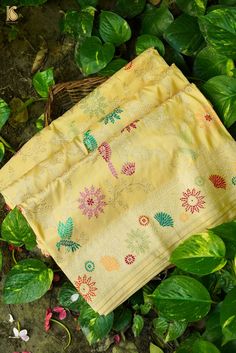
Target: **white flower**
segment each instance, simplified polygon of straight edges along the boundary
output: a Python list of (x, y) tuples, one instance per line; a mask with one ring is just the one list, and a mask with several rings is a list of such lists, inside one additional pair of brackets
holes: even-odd
[(11, 314), (7, 314), (9, 315), (9, 320), (7, 320), (11, 323), (13, 323), (15, 321), (12, 315)]
[(14, 327), (13, 329), (14, 337), (16, 338), (20, 338), (24, 341), (27, 342), (29, 340), (29, 336), (27, 334), (27, 330), (25, 329), (19, 331), (18, 329)]
[(79, 298), (79, 294), (78, 293), (76, 293), (72, 295), (71, 296), (70, 298), (71, 302), (76, 302), (78, 299)]

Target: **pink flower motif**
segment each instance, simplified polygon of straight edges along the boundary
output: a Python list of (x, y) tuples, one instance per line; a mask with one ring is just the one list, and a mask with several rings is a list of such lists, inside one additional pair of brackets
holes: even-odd
[(187, 188), (186, 192), (183, 192), (183, 197), (179, 199), (182, 201), (182, 205), (185, 209), (185, 211), (189, 211), (193, 214), (195, 212), (199, 212), (200, 207), (201, 208), (204, 208), (205, 201), (203, 199), (206, 197), (200, 195), (201, 191), (197, 191), (194, 187), (192, 190), (188, 189)]
[(50, 328), (50, 320), (52, 317), (52, 311), (49, 307), (46, 311), (44, 325), (45, 331), (48, 332)]
[(205, 120), (210, 122), (212, 119), (213, 121), (213, 119), (209, 113), (207, 113), (207, 115), (206, 113), (204, 117), (205, 119)]
[(131, 176), (132, 175), (135, 173), (135, 163), (133, 162), (129, 162), (125, 163), (122, 167), (122, 170), (121, 171), (123, 174)]
[(135, 259), (135, 256), (131, 254), (127, 254), (129, 255), (125, 256), (125, 260), (126, 264), (130, 265), (134, 263)]
[(59, 313), (59, 319), (61, 320), (65, 319), (67, 315), (66, 310), (62, 307), (58, 306), (60, 307), (55, 307), (53, 308), (53, 312)]
[(83, 215), (87, 215), (89, 219), (93, 217), (97, 218), (99, 214), (104, 212), (104, 207), (106, 206), (106, 202), (104, 201), (105, 197), (102, 193), (100, 188), (96, 189), (92, 186), (89, 188), (85, 188), (83, 192), (80, 192), (79, 207), (82, 211)]

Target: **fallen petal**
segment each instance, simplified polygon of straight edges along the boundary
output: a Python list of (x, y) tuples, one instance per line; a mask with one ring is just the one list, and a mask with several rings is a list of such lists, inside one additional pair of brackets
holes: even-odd
[(15, 321), (12, 315), (10, 313), (9, 315), (9, 322), (12, 323)]
[(26, 342), (29, 341), (29, 336), (27, 335), (23, 336), (21, 336), (21, 339)]
[(17, 328), (14, 327), (13, 330), (14, 336), (17, 338), (21, 337), (19, 336), (19, 332)]
[(71, 302), (74, 302), (78, 300), (79, 299), (79, 295), (80, 294), (76, 293), (72, 295), (71, 296), (70, 298)]

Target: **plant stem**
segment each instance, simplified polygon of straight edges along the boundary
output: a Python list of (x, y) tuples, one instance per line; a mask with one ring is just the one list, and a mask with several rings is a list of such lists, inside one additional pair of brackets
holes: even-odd
[(59, 326), (63, 327), (66, 332), (67, 332), (68, 338), (68, 342), (66, 346), (65, 345), (64, 350), (66, 350), (69, 346), (71, 343), (72, 337), (71, 339), (71, 334), (69, 330), (66, 326), (67, 325), (65, 325), (59, 321), (55, 319), (50, 318), (52, 319), (49, 320), (51, 321), (58, 324)]
[(6, 148), (14, 154), (16, 153), (16, 152), (6, 140), (2, 138), (4, 137), (0, 136), (0, 140), (6, 147)]
[(15, 249), (13, 249), (12, 252), (12, 258), (16, 266), (17, 262), (15, 256)]

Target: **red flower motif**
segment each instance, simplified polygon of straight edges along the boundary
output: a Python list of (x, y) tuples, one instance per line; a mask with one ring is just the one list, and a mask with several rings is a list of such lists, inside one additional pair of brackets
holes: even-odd
[(52, 311), (49, 307), (46, 311), (44, 325), (45, 331), (48, 332), (50, 328), (50, 320), (52, 317)]
[(126, 257), (125, 255), (125, 260), (126, 264), (130, 265), (130, 264), (134, 263), (135, 259), (136, 259), (134, 255), (130, 254), (129, 253)]
[(122, 167), (121, 173), (122, 173), (129, 176), (133, 175), (135, 172), (135, 163), (131, 162), (129, 162), (125, 163)]
[(131, 69), (131, 68), (133, 64), (133, 63), (131, 60), (125, 67), (124, 69), (127, 70)]
[(106, 206), (106, 202), (104, 201), (105, 197), (102, 193), (100, 188), (96, 189), (92, 186), (89, 188), (85, 188), (83, 192), (80, 192), (79, 207), (82, 211), (83, 215), (86, 215), (89, 219), (93, 217), (98, 217), (100, 213), (102, 213), (105, 206)]
[(213, 184), (215, 188), (219, 188), (226, 189), (226, 182), (224, 178), (219, 175), (211, 175), (210, 174), (209, 179)]
[(121, 132), (122, 134), (126, 129), (129, 133), (131, 130), (131, 129), (135, 129), (137, 128), (136, 124), (138, 124), (136, 123), (140, 121), (139, 120), (135, 120), (129, 124), (122, 129)]
[(147, 216), (143, 215), (139, 217), (139, 221), (140, 225), (145, 226), (149, 224), (149, 218)]
[(183, 192), (183, 197), (179, 199), (182, 201), (182, 206), (184, 207), (186, 212), (189, 211), (193, 214), (195, 212), (199, 212), (200, 207), (201, 208), (204, 208), (205, 201), (203, 199), (206, 197), (200, 195), (201, 191), (197, 191), (194, 187), (192, 190), (188, 189), (185, 191), (187, 192)]
[(213, 119), (210, 114), (206, 113), (208, 114), (205, 114), (204, 119), (205, 117), (205, 120), (210, 122), (210, 121), (214, 120)]
[(78, 276), (78, 278), (76, 282), (75, 280), (75, 285), (78, 291), (83, 297), (87, 302), (91, 302), (93, 298), (91, 298), (96, 296), (95, 290), (96, 292), (97, 288), (95, 286), (96, 284), (97, 283), (92, 281), (91, 277), (87, 277), (87, 275), (82, 276), (84, 277)]

